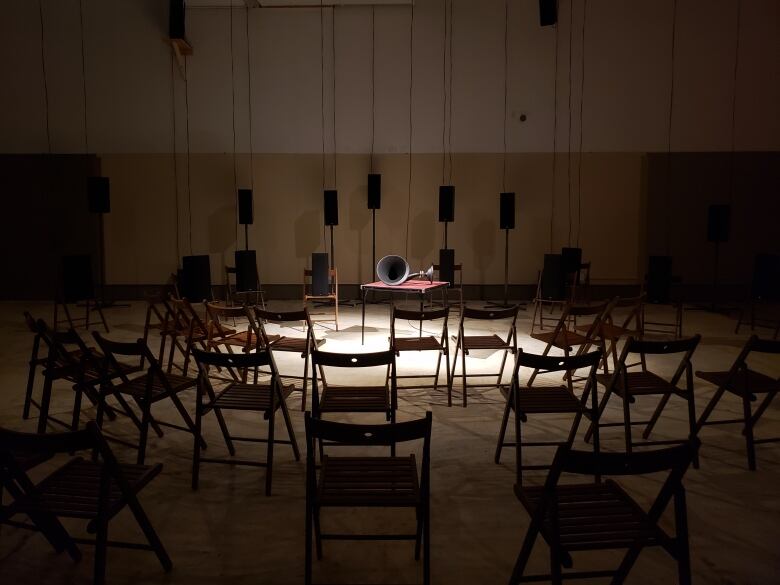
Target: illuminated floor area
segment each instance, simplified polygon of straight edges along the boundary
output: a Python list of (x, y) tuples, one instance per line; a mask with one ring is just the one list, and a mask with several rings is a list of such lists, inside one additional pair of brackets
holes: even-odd
[[(108, 583), (119, 585), (135, 583), (196, 584), (283, 584), (303, 582), (304, 528), (304, 461), (296, 462), (288, 446), (276, 446), (272, 497), (263, 496), (264, 469), (203, 465), (199, 491), (190, 490), (192, 440), (188, 434), (168, 430), (163, 438), (151, 438), (147, 461), (164, 463), (163, 473), (142, 494), (142, 503), (175, 564), (172, 573), (165, 575), (153, 554), (116, 549), (108, 552)], [(528, 517), (513, 495), (513, 450), (507, 449), (499, 466), (492, 461), (503, 405), (498, 389), (471, 392), (467, 409), (460, 406), (461, 384), (456, 378), (452, 407), (447, 407), (445, 386), (438, 390), (399, 391), (399, 421), (433, 411), (432, 464), (432, 581), (437, 584), (506, 584), (528, 524)], [(780, 447), (771, 444), (758, 446), (758, 472), (747, 472), (744, 443), (737, 427), (708, 427), (702, 434), (701, 470), (689, 470), (686, 480), (694, 583), (774, 583), (780, 568)], [(324, 559), (314, 564), (315, 583), (420, 583), (422, 566), (414, 561), (412, 543), (325, 542)], [(91, 583), (93, 554), (84, 546), (84, 560), (76, 565), (65, 555), (56, 555), (41, 536), (5, 526), (0, 530), (0, 575), (7, 584)], [(48, 318), (51, 307), (33, 303), (0, 304), (0, 346), (2, 350), (0, 426), (33, 431), (36, 421), (22, 421), (21, 414), (31, 340), (20, 315), (23, 309)], [(734, 320), (704, 312), (685, 312), (684, 332), (704, 335), (693, 360), (695, 369), (728, 369), (748, 334), (734, 335)], [(326, 340), (324, 348), (333, 351), (368, 351), (386, 348), (389, 331), (389, 306), (371, 304), (367, 310), (366, 343), (360, 346), (360, 308), (342, 308), (340, 332), (317, 327), (317, 336)], [(323, 529), (356, 530), (412, 528), (414, 514), (348, 510), (323, 512)], [(661, 550), (645, 550), (630, 575), (629, 583), (676, 583), (676, 564)], [(129, 340), (141, 336), (144, 304), (135, 302), (131, 308), (107, 310), (112, 338)], [(526, 437), (532, 441), (566, 436), (570, 418), (547, 415), (530, 420)], [(673, 398), (656, 430), (656, 439), (675, 438), (686, 435), (686, 408)], [(249, 413), (229, 413), (227, 422), (237, 434), (265, 435), (265, 423)], [(660, 486), (657, 476), (624, 482), (644, 502), (651, 502)], [(141, 538), (131, 516), (125, 511), (111, 523), (111, 537)], [(219, 456), (227, 452), (213, 416), (204, 423), (209, 455)], [(760, 436), (780, 435), (780, 405), (773, 403), (756, 432)], [(434, 357), (421, 354), (400, 359), (399, 374), (432, 369)], [(305, 449), (300, 393), (293, 394), (289, 402), (299, 446)], [(467, 358), (470, 372), (492, 372), (500, 361), (499, 354)], [(530, 314), (522, 313), (518, 321), (520, 346), (529, 351), (541, 351), (541, 345), (528, 337)], [(71, 411), (72, 391), (58, 385), (51, 411), (64, 415)], [(575, 557), (576, 568), (613, 567), (617, 557)], [(135, 429), (126, 419), (106, 423), (106, 432), (133, 440)], [(622, 429), (605, 429), (601, 439), (606, 450), (622, 450)], [(548, 567), (548, 548), (542, 543), (535, 548), (531, 569), (536, 572)], [(302, 371), (301, 359), (292, 354), (277, 357), (284, 372)], [(552, 457), (549, 449), (526, 449), (527, 463), (545, 463)], [(715, 389), (697, 382), (697, 411), (701, 410)], [(656, 403), (648, 398), (632, 406), (638, 417), (648, 417)], [(263, 457), (264, 446), (239, 445), (239, 457)], [(742, 410), (737, 400), (723, 400), (720, 415), (735, 416)], [(608, 420), (621, 421), (621, 402), (615, 399), (604, 414)], [(159, 419), (176, 420), (176, 410), (163, 403), (156, 412)], [(380, 381), (385, 373), (374, 371), (350, 382)], [(763, 362), (761, 368), (780, 375), (780, 363)], [(118, 457), (132, 461), (135, 453), (118, 445)], [(670, 375), (674, 366), (655, 362), (656, 367)], [(539, 484), (544, 476), (536, 472), (528, 481)], [(377, 421), (366, 417), (349, 416), (342, 420)], [(413, 324), (403, 323), (403, 330), (413, 335)], [(94, 410), (86, 409), (82, 420), (94, 417)], [(194, 396), (185, 395), (185, 404), (191, 409)], [(281, 423), (276, 436), (285, 435)]]

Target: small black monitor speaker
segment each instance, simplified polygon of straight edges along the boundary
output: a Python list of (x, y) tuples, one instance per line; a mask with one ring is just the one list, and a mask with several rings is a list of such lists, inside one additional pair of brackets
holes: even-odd
[(236, 292), (254, 291), (258, 290), (258, 276), (255, 250), (236, 250), (234, 254), (235, 267), (236, 271)]
[(182, 263), (181, 281), (179, 285), (180, 294), (185, 298), (193, 302), (200, 302), (204, 300), (211, 299), (211, 288), (210, 263), (208, 255), (183, 256)]
[(87, 182), (88, 207), (90, 213), (110, 213), (110, 186), (108, 177), (92, 176), (94, 177), (88, 177)]
[(718, 204), (716, 205), (710, 205), (708, 209), (707, 240), (710, 242), (727, 242), (729, 238), (730, 214), (730, 205)]
[(249, 225), (253, 224), (253, 191), (250, 189), (238, 189), (238, 223), (242, 225)]
[(447, 248), (449, 249), (440, 249), (439, 254), (439, 280), (441, 281), (448, 282), (450, 287), (454, 286), (454, 280), (455, 250)]
[(454, 222), (454, 200), (455, 188), (451, 185), (443, 185), (439, 187), (439, 209), (438, 218), (439, 222)]
[(169, 5), (169, 37), (172, 39), (185, 39), (185, 4), (184, 0), (170, 0)]
[(540, 26), (551, 26), (557, 24), (557, 0), (539, 0)]
[(92, 271), (92, 260), (90, 255), (68, 255), (62, 257), (62, 300), (67, 303), (71, 303), (95, 298)]
[(577, 247), (562, 247), (561, 254), (563, 261), (563, 269), (566, 275), (578, 272), (582, 263), (582, 249)]
[(754, 266), (752, 286), (752, 296), (753, 300), (774, 301), (780, 300), (780, 255), (761, 253), (756, 255)]
[(649, 303), (660, 304), (665, 304), (669, 303), (671, 296), (672, 272), (672, 260), (671, 256), (650, 256), (648, 260), (648, 267), (646, 293), (646, 298)]
[(330, 273), (328, 253), (312, 253), (311, 265), (312, 267), (312, 295), (319, 296), (328, 295), (330, 291)]
[(367, 197), (368, 209), (381, 209), (381, 174), (375, 174), (373, 173), (368, 175)]
[(515, 192), (505, 192), (500, 194), (500, 229), (515, 229)]
[(324, 190), (324, 222), (326, 226), (337, 226), (339, 222), (338, 219), (338, 190)]
[(563, 256), (560, 254), (544, 254), (544, 264), (541, 279), (541, 297), (546, 300), (562, 300), (566, 297), (565, 277), (565, 273), (563, 269)]

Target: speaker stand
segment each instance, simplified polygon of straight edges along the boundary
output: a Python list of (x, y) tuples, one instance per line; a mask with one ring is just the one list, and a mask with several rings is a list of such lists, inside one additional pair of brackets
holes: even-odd
[(713, 280), (711, 290), (711, 297), (709, 305), (705, 303), (696, 305), (692, 307), (687, 307), (686, 310), (700, 311), (704, 311), (727, 316), (733, 312), (739, 311), (737, 307), (722, 305), (718, 304), (719, 273), (720, 241), (714, 241), (715, 247), (713, 266)]
[[(510, 304), (508, 299), (509, 279), (509, 228), (504, 228), (505, 236), (504, 272), (503, 300), (501, 302), (497, 301), (488, 301), (485, 306), (488, 308), (508, 308), (514, 306), (511, 302)], [(526, 303), (520, 303), (524, 308)]]
[[(334, 226), (330, 224), (330, 266), (331, 270), (335, 269), (335, 258), (334, 235)], [(356, 301), (347, 299), (340, 300), (338, 302), (339, 306), (340, 305), (355, 307), (357, 303)]]
[[(375, 219), (376, 209), (372, 208), (371, 210), (372, 214), (372, 280), (374, 281), (378, 280), (376, 273), (376, 224)], [(391, 299), (376, 299), (376, 290), (370, 290), (371, 297), (370, 304), (389, 304)]]
[(118, 303), (112, 300), (107, 300), (105, 294), (106, 287), (105, 282), (105, 249), (104, 226), (104, 214), (99, 212), (99, 279), (100, 295), (91, 308), (94, 312), (109, 308), (128, 308), (132, 305), (128, 303)]

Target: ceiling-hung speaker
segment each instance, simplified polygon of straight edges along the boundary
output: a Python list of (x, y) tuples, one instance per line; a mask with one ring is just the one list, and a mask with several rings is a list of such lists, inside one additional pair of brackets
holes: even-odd
[(557, 24), (557, 0), (539, 0), (540, 26), (551, 26)]
[(515, 192), (505, 192), (500, 194), (500, 229), (515, 229)]
[(169, 5), (169, 38), (174, 39), (185, 39), (185, 4), (184, 0), (170, 0)]
[(337, 190), (324, 190), (324, 222), (326, 226), (334, 226), (338, 225), (338, 194)]
[(454, 222), (454, 186), (450, 185), (443, 185), (439, 187), (439, 216), (438, 218), (439, 222)]
[(717, 204), (719, 205), (710, 205), (708, 209), (707, 238), (708, 242), (727, 242), (729, 238), (730, 210), (730, 205)]
[(250, 189), (238, 189), (238, 222), (242, 225), (249, 225), (253, 224), (253, 191)]
[(87, 183), (88, 207), (90, 213), (99, 213), (101, 214), (110, 212), (110, 192), (109, 177), (104, 177), (95, 176), (87, 178)]
[(381, 209), (381, 174), (373, 174), (368, 174), (368, 186), (367, 191), (368, 201), (368, 209)]

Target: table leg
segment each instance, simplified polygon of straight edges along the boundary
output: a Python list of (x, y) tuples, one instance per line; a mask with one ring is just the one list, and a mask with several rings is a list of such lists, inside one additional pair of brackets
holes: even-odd
[[(420, 312), (422, 316), (422, 314), (424, 307), (425, 292), (421, 292), (420, 295)], [(422, 324), (423, 322), (422, 317), (419, 322), (419, 337), (421, 340), (422, 334)]]
[(362, 311), (361, 334), (361, 345), (365, 344), (364, 343), (364, 339), (365, 317), (365, 309), (366, 303), (367, 289), (364, 288), (362, 291)]

